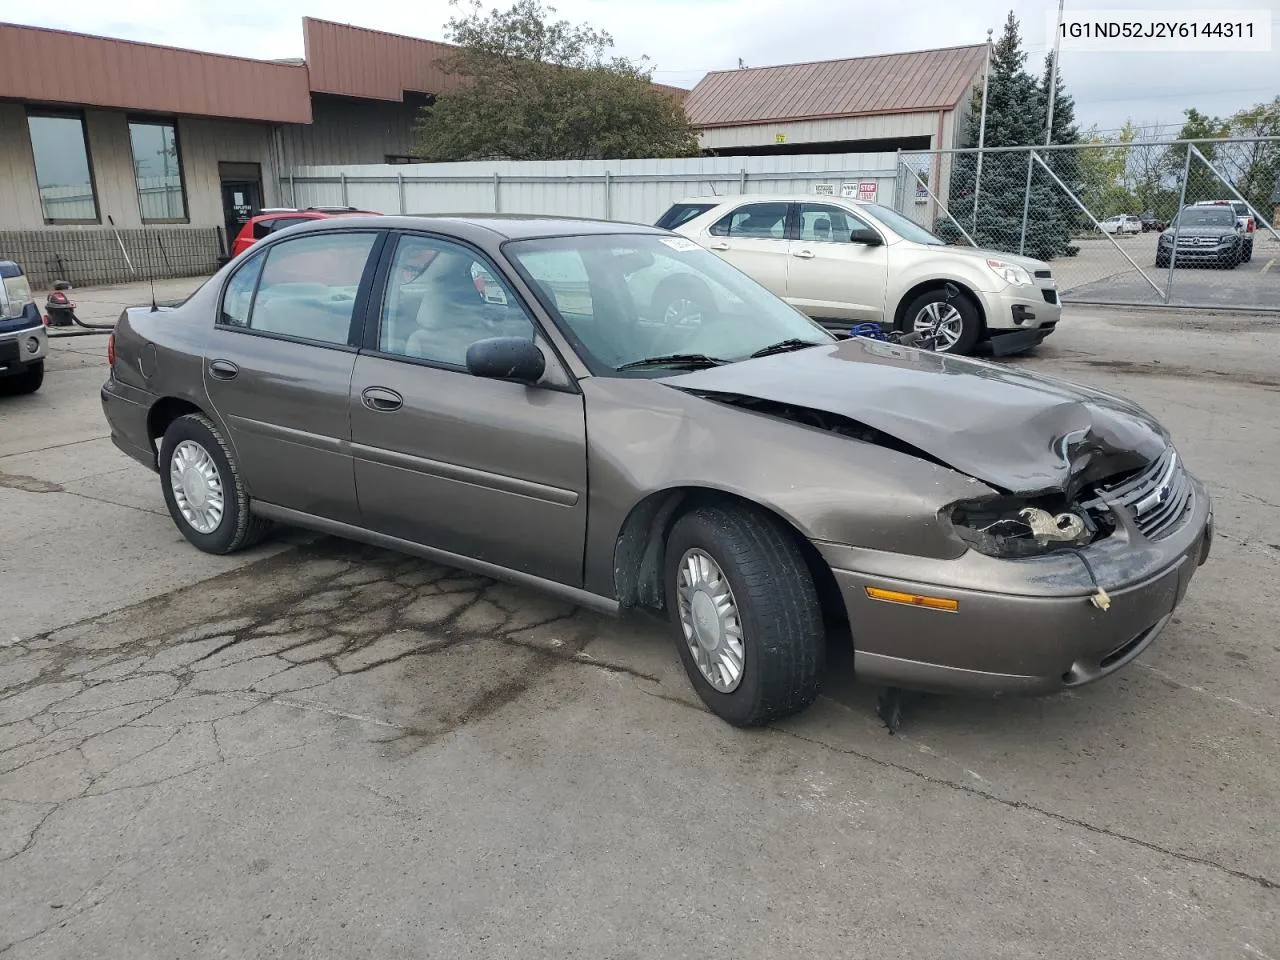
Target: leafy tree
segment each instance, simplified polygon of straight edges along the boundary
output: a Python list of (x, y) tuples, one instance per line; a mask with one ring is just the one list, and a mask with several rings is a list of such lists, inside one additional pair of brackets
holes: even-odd
[(1078, 152), (1083, 182), (1083, 200), (1095, 217), (1101, 219), (1118, 214), (1140, 212), (1134, 208), (1140, 206), (1128, 184), (1128, 157), (1135, 133), (1132, 129), (1122, 130), (1118, 140), (1102, 139), (1095, 126), (1088, 133), (1085, 142), (1088, 146)]
[[(1202, 200), (1221, 198), (1226, 191), (1217, 175), (1193, 154), (1185, 191), (1185, 202), (1189, 204)], [(1201, 140), (1226, 137), (1230, 131), (1229, 122), (1203, 114), (1193, 107), (1183, 112), (1186, 119), (1178, 135), (1177, 140)], [(1187, 145), (1175, 144), (1168, 150), (1166, 162), (1176, 182), (1180, 187), (1188, 153)], [(1211, 165), (1213, 162), (1219, 145), (1211, 143), (1196, 144), (1197, 149)]]
[[(1024, 202), (1028, 172), (1028, 157), (1020, 153), (985, 154), (975, 217), (976, 154), (959, 154), (952, 165), (948, 206), (980, 246), (1014, 252), (1021, 248)], [(1048, 78), (1040, 83), (1025, 70), (1027, 55), (1022, 49), (1019, 20), (1010, 12), (1002, 35), (993, 47), (988, 80), (985, 147), (1042, 146), (1045, 140)], [(1025, 253), (1047, 259), (1067, 252), (1075, 206), (1038, 164), (1033, 170), (1027, 221)], [(1051, 141), (1071, 143), (1079, 139), (1074, 123), (1074, 107), (1060, 75)], [(1076, 158), (1066, 155), (1045, 160), (1073, 190), (1082, 180)], [(981, 119), (981, 86), (975, 88), (965, 132), (966, 145), (977, 146)], [(952, 241), (960, 237), (955, 225), (946, 219), (937, 225), (939, 235)]]
[[(1234, 145), (1230, 163), (1219, 161), (1219, 166), (1226, 166), (1236, 189), (1253, 208), (1269, 220), (1272, 209), (1271, 196), (1280, 183), (1280, 142), (1257, 141)], [(1233, 115), (1228, 122), (1231, 136), (1241, 138), (1280, 137), (1280, 95), (1269, 102), (1261, 103)]]
[(555, 9), (541, 6), (540, 0), (517, 0), (509, 9), (484, 12), (479, 0), (472, 0), (469, 15), (451, 17), (444, 32), (457, 49), (444, 58), (442, 69), (460, 79), (458, 88), (440, 94), (434, 103), (424, 108), (417, 129), (419, 152), (427, 160), (448, 161), (498, 158), (520, 160), (586, 159), (696, 155), (698, 142), (677, 99), (653, 86), (648, 58), (634, 60), (608, 55), (614, 43), (609, 33), (551, 18)]

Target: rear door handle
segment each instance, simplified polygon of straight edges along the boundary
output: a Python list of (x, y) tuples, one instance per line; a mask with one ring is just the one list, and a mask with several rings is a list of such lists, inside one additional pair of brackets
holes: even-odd
[(730, 249), (730, 245), (726, 242), (721, 241), (714, 243), (709, 246), (709, 249), (716, 251), (726, 251)]
[(229, 361), (220, 359), (215, 359), (209, 363), (209, 374), (216, 379), (227, 381), (232, 380), (238, 375), (238, 367), (233, 363)]
[(814, 251), (808, 250), (801, 250), (799, 251), (795, 251), (792, 255), (797, 258), (804, 259), (811, 259), (815, 257)]
[(371, 386), (362, 391), (362, 403), (369, 409), (376, 412), (390, 412), (400, 409), (403, 404), (403, 399), (401, 395), (391, 389), (375, 386)]

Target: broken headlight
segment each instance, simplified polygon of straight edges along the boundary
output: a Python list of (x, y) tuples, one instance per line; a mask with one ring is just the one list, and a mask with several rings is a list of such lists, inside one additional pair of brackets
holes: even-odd
[(986, 555), (1003, 558), (1033, 557), (1058, 549), (1086, 546), (1113, 531), (1102, 516), (1092, 514), (1079, 505), (1047, 498), (1032, 501), (1011, 497), (996, 497), (982, 500), (961, 502), (950, 507), (949, 518), (956, 534), (972, 548)]

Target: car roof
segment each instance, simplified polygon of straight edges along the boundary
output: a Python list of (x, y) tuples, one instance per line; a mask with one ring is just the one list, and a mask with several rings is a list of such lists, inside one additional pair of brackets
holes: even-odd
[(722, 196), (690, 196), (679, 199), (673, 204), (702, 204), (707, 203), (717, 205), (744, 202), (830, 202), (834, 201), (865, 206), (870, 202), (850, 197), (807, 193), (779, 194), (751, 193), (749, 194), (734, 194)]
[(510, 214), (480, 213), (468, 214), (362, 216), (349, 214), (339, 218), (318, 219), (311, 223), (289, 228), (289, 233), (333, 229), (348, 229), (365, 226), (381, 229), (431, 230), (445, 232), (462, 233), (474, 231), (488, 233), (493, 239), (511, 240), (584, 235), (603, 235), (623, 233), (669, 235), (666, 231), (648, 225), (582, 218)]

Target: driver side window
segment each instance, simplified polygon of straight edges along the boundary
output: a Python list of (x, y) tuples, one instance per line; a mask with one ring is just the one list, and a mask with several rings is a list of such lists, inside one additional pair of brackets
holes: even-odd
[(765, 202), (750, 204), (737, 208), (713, 225), (709, 231), (712, 235), (744, 238), (785, 240), (787, 217), (789, 204), (785, 202)]
[(509, 287), (486, 261), (463, 245), (433, 238), (407, 235), (400, 238), (392, 262), (380, 320), (378, 348), (383, 353), (465, 367), (467, 349), (478, 340), (499, 337), (534, 339), (534, 324)]

